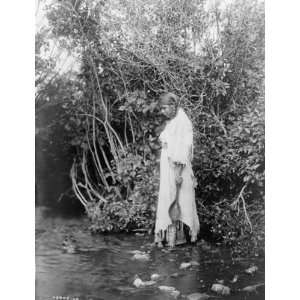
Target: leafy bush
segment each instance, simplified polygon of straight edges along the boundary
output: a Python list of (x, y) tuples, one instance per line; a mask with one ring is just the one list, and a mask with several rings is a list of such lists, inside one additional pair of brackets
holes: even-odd
[(143, 162), (143, 158), (139, 155), (127, 154), (122, 160), (119, 166), (119, 170), (116, 177), (116, 186), (125, 188), (122, 194), (126, 197), (117, 197), (113, 186), (110, 187), (110, 192), (106, 193), (105, 199), (108, 201), (99, 207), (99, 202), (88, 206), (87, 210), (92, 222), (91, 229), (95, 232), (121, 231), (124, 230), (129, 231), (133, 229), (142, 229), (148, 231), (153, 229), (159, 185), (159, 178), (157, 166), (149, 160)]

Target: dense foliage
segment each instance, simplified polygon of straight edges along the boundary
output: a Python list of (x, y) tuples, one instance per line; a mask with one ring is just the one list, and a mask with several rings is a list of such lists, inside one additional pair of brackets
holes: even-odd
[(190, 117), (194, 127), (195, 154), (193, 168), (198, 181), (197, 193), (197, 204), (201, 225), (213, 240), (222, 241), (240, 251), (239, 248), (256, 249), (262, 246), (264, 227), (264, 4), (260, 1), (237, 0), (225, 6), (221, 3), (202, 0), (128, 1), (70, 1), (53, 2), (47, 9), (50, 32), (68, 49), (75, 49), (80, 52), (81, 69), (76, 78), (58, 81), (58, 86), (66, 85), (74, 90), (62, 101), (68, 118), (64, 121), (72, 137), (71, 145), (77, 148), (71, 175), (74, 193), (85, 207), (91, 219), (93, 231), (112, 231), (142, 229), (153, 230), (159, 179), (158, 159), (160, 147), (157, 138), (165, 123), (159, 112), (158, 97), (162, 92), (171, 91), (180, 97), (182, 106)]

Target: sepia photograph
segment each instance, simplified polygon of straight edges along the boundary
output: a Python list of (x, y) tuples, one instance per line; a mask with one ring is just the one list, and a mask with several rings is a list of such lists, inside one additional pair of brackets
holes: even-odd
[(35, 300), (165, 300), (172, 299), (201, 300), (210, 299), (247, 300), (265, 300), (265, 4), (263, 0), (35, 0), (35, 135), (35, 238)]

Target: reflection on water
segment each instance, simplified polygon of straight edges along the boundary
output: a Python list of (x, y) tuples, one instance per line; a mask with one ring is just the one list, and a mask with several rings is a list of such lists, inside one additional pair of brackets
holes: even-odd
[[(151, 247), (152, 237), (147, 237), (122, 234), (118, 235), (90, 235), (88, 229), (88, 222), (84, 217), (78, 218), (68, 218), (53, 214), (45, 208), (36, 208), (36, 299), (52, 299), (56, 296), (60, 296), (90, 300), (110, 299), (114, 300), (125, 299), (161, 300), (169, 299), (166, 294), (153, 287), (138, 289), (133, 286), (134, 275), (138, 274), (143, 280), (150, 280), (151, 274), (157, 273), (165, 276), (159, 284), (173, 286), (183, 294), (199, 292), (205, 292), (211, 295), (210, 287), (218, 279), (225, 279), (225, 285), (231, 286), (233, 294), (225, 299), (264, 299), (264, 293), (263, 289), (252, 295), (245, 295), (237, 290), (248, 285), (264, 282), (264, 261), (258, 258), (255, 262), (248, 260), (242, 260), (234, 263), (226, 251), (214, 251), (204, 250), (199, 246), (188, 246), (177, 248), (172, 251), (165, 252)], [(67, 234), (72, 234), (77, 241), (79, 251), (74, 254), (69, 254), (62, 251), (61, 244)], [(150, 261), (144, 262), (132, 261), (132, 250), (150, 251)], [(179, 270), (180, 263), (192, 260), (198, 261), (200, 265), (188, 270)], [(248, 267), (254, 262), (260, 270), (253, 276), (245, 275), (244, 270)], [(236, 273), (240, 275), (238, 282), (233, 285), (230, 281)], [(175, 273), (179, 273), (177, 277), (170, 277)]]

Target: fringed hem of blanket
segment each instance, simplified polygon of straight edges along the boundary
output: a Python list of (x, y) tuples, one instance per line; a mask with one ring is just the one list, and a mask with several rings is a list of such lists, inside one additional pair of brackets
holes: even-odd
[[(173, 224), (169, 225), (168, 226), (166, 230), (159, 230), (155, 235), (155, 243), (167, 242), (166, 243), (171, 246), (183, 244), (187, 242), (186, 239), (184, 231), (184, 223), (180, 221), (176, 221), (178, 222), (174, 225)], [(189, 234), (191, 238), (191, 242), (195, 242), (197, 239), (197, 233), (191, 231), (191, 229), (190, 228), (189, 233)]]

